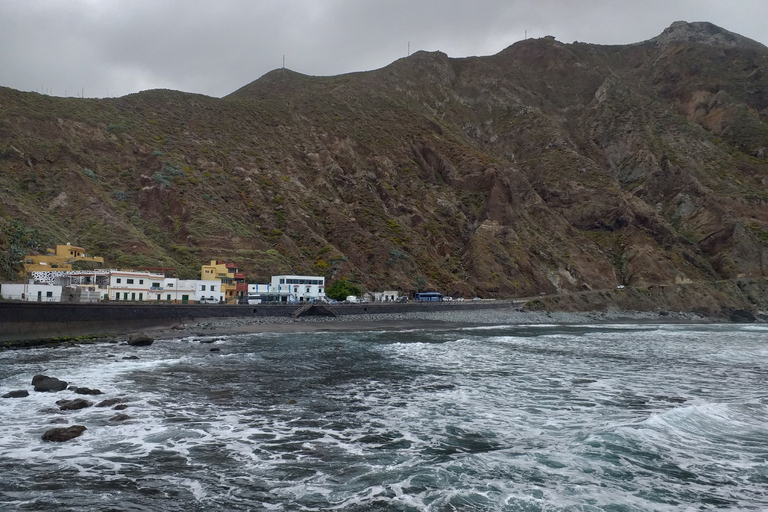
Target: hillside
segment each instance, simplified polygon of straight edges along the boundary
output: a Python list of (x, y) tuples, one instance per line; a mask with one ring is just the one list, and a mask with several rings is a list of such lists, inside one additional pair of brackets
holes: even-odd
[(503, 297), (598, 289), (764, 277), (768, 272), (768, 48), (710, 24), (677, 22), (652, 40), (625, 46), (565, 44), (549, 38), (521, 41), (491, 57), (449, 58), (443, 53), (418, 52), (379, 70), (331, 77), (312, 77), (278, 68), (222, 99), (165, 90), (146, 91), (116, 99), (55, 98), (0, 87), (0, 245), (2, 272), (11, 279), (20, 253), (68, 241), (105, 258), (110, 266), (178, 267), (182, 276), (193, 277), (210, 257), (238, 262), (253, 281), (288, 272), (352, 278), (368, 289), (437, 289), (449, 294)]

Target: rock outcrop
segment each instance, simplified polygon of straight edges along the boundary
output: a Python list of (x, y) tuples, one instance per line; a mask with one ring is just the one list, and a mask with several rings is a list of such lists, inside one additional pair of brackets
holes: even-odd
[(16, 390), (8, 392), (3, 395), (2, 394), (2, 398), (18, 398), (25, 397), (29, 396), (29, 392), (26, 390)]
[(80, 436), (87, 428), (81, 425), (74, 425), (69, 427), (59, 427), (51, 429), (45, 432), (42, 437), (42, 441), (55, 442), (65, 442)]
[(35, 375), (32, 380), (32, 384), (34, 387), (34, 391), (41, 392), (58, 392), (67, 389), (68, 383), (57, 378), (51, 377), (44, 375)]
[(154, 338), (150, 336), (145, 333), (134, 334), (130, 335), (127, 344), (133, 346), (151, 346), (154, 342)]
[(84, 399), (79, 398), (72, 400), (60, 400), (56, 402), (56, 403), (62, 411), (78, 410), (84, 408), (91, 407), (94, 403)]

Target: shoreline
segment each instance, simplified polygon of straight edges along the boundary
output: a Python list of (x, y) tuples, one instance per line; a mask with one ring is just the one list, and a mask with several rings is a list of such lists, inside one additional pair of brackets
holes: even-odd
[(172, 328), (165, 327), (143, 330), (148, 334), (160, 339), (171, 339), (191, 336), (221, 336), (254, 333), (277, 333), (338, 332), (425, 329), (453, 329), (500, 325), (575, 325), (614, 324), (707, 324), (730, 323), (727, 319), (711, 318), (688, 312), (663, 314), (640, 312), (548, 312), (508, 310), (485, 310), (461, 312), (423, 312), (384, 314), (370, 314), (333, 317), (304, 317), (300, 318), (268, 317), (249, 319), (209, 319)]
[[(278, 316), (268, 316), (249, 318), (207, 318), (172, 326), (154, 326), (143, 328), (127, 328), (119, 333), (54, 337), (13, 341), (0, 343), (0, 350), (14, 350), (30, 348), (53, 348), (85, 344), (125, 342), (131, 334), (145, 333), (157, 340), (166, 340), (197, 336), (201, 337), (256, 334), (286, 334), (295, 333), (412, 330), (430, 329), (445, 330), (491, 326), (558, 325), (566, 326), (638, 324), (642, 325), (699, 324), (706, 325), (735, 323), (727, 318), (706, 316), (693, 312), (654, 312), (628, 311), (571, 312), (523, 311), (516, 309), (497, 309), (454, 311), (429, 311), (398, 313), (382, 313), (336, 316), (309, 316), (297, 318)], [(768, 319), (762, 314), (755, 323), (764, 324)]]

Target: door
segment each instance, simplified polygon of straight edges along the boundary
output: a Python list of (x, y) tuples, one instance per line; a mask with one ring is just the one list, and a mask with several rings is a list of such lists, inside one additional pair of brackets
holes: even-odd
[(182, 304), (188, 304), (189, 302), (189, 295), (182, 295)]

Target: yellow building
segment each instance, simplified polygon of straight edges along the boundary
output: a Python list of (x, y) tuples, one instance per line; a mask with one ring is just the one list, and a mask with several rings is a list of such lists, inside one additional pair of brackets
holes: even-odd
[(201, 280), (221, 280), (221, 289), (224, 293), (226, 302), (234, 302), (248, 293), (248, 286), (245, 280), (245, 274), (240, 272), (236, 264), (232, 263), (226, 263), (220, 260), (211, 260), (210, 264), (201, 266)]
[(75, 262), (90, 262), (103, 264), (105, 260), (101, 257), (91, 257), (87, 255), (84, 248), (68, 244), (64, 245), (57, 245), (55, 250), (48, 248), (46, 255), (27, 255), (24, 260), (24, 273), (43, 271), (69, 271), (73, 270), (72, 265)]

